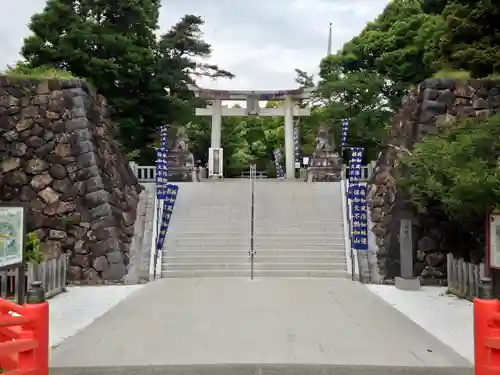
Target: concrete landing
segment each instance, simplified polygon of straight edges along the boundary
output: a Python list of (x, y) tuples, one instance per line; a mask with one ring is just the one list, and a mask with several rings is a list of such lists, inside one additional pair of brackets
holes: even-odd
[[(143, 368), (158, 373), (240, 373), (276, 373), (296, 373), (375, 374), (467, 374), (472, 373), (471, 364), (414, 323), (359, 283), (341, 279), (324, 280), (320, 279), (213, 279), (164, 279), (148, 284), (75, 336), (65, 341), (53, 351), (51, 361), (54, 373), (69, 374), (89, 373), (91, 366), (99, 373), (105, 367), (123, 374), (134, 368)], [(380, 367), (376, 372), (373, 366)]]

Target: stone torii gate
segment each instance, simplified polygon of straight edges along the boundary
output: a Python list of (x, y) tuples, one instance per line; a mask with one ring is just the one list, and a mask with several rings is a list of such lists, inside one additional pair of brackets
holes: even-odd
[[(212, 105), (205, 108), (196, 108), (196, 116), (212, 116), (211, 133), (211, 146), (209, 152), (209, 177), (223, 177), (221, 137), (222, 116), (264, 116), (268, 117), (279, 116), (284, 117), (286, 172), (286, 179), (295, 179), (295, 162), (293, 121), (294, 116), (301, 117), (310, 116), (310, 108), (301, 108), (295, 103), (300, 99), (309, 99), (315, 88), (305, 88), (279, 91), (221, 90), (216, 90), (201, 88), (195, 85), (188, 85), (189, 89), (200, 99), (212, 101)], [(247, 108), (230, 108), (221, 105), (223, 101), (246, 101)], [(284, 101), (283, 105), (278, 108), (260, 108), (259, 101), (275, 101)]]

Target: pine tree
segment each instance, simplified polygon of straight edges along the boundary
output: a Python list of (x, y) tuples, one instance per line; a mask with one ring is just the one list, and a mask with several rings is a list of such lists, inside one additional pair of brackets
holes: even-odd
[(167, 116), (164, 112), (166, 97), (164, 88), (155, 81), (156, 61), (156, 45), (155, 32), (157, 28), (160, 0), (49, 0), (43, 12), (33, 15), (29, 28), (34, 34), (25, 39), (22, 53), (30, 67), (50, 66), (69, 71), (75, 75), (91, 82), (107, 99), (113, 110), (113, 119), (119, 126), (123, 141), (128, 151), (142, 148), (146, 145), (162, 117)]

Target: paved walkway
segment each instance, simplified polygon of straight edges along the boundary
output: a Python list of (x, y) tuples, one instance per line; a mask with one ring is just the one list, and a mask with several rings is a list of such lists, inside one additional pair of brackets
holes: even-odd
[[(90, 366), (122, 368), (126, 367), (223, 364), (310, 364), (360, 366), (381, 366), (418, 368), (435, 367), (446, 371), (441, 373), (456, 373), (456, 367), (470, 373), (470, 363), (360, 284), (349, 280), (295, 279), (264, 279), (251, 281), (247, 279), (164, 279), (146, 285), (79, 333), (65, 341), (53, 351), (51, 365), (55, 368), (84, 368)], [(406, 372), (408, 373), (437, 374), (437, 372)]]
[(60, 294), (55, 297), (48, 300), (50, 307), (49, 335), (51, 348), (57, 347), (65, 340), (72, 336), (94, 322), (98, 318), (114, 307), (120, 302), (128, 297), (133, 293), (143, 287), (143, 285), (109, 285), (101, 286), (72, 286), (68, 288), (68, 292)]

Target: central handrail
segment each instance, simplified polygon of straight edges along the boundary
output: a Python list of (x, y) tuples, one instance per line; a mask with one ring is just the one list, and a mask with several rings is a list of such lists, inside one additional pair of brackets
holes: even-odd
[(249, 175), (250, 183), (250, 193), (251, 197), (250, 212), (250, 248), (249, 253), (251, 266), (250, 273), (250, 277), (252, 281), (254, 277), (255, 253), (254, 240), (255, 218), (255, 191), (254, 186), (255, 188), (256, 172), (256, 165), (250, 165)]

